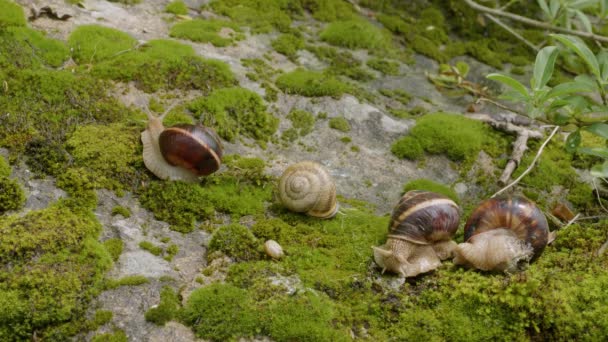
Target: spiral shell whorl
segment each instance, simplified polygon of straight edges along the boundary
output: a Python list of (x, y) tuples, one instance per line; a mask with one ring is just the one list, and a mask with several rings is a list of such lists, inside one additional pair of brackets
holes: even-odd
[(548, 242), (548, 223), (542, 211), (532, 202), (522, 197), (501, 197), (489, 199), (483, 202), (479, 206), (470, 216), (465, 225), (464, 237), (467, 242), (474, 236), (493, 229), (506, 228), (513, 232), (517, 238), (531, 246), (534, 252), (533, 260), (537, 258), (541, 254)]
[(278, 191), (281, 202), (290, 210), (297, 212), (303, 212), (311, 216), (322, 218), (331, 218), (337, 213), (338, 207), (336, 199), (336, 190), (335, 185), (328, 172), (319, 164), (314, 162), (306, 161), (289, 166), (284, 172), (279, 180), (279, 187)]

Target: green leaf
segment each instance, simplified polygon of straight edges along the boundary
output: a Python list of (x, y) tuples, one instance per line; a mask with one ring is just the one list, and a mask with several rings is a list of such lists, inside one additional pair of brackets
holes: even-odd
[(605, 82), (608, 80), (608, 52), (604, 50), (601, 50), (596, 57), (600, 66), (602, 80)]
[(559, 10), (561, 5), (559, 0), (550, 0), (550, 10), (551, 18), (555, 18)]
[(590, 84), (586, 82), (571, 81), (573, 82), (568, 82), (562, 83), (556, 86), (547, 93), (546, 99), (557, 98), (566, 95), (577, 93), (595, 92), (597, 89), (595, 83)]
[(596, 135), (606, 139), (608, 139), (608, 124), (602, 123), (594, 123), (594, 124), (584, 127), (585, 130)]
[(498, 99), (510, 101), (515, 102), (523, 102), (525, 103), (529, 101), (529, 98), (522, 95), (518, 92), (512, 89), (509, 89), (499, 96), (498, 95)]
[(546, 46), (538, 52), (535, 62), (534, 66), (533, 77), (531, 83), (534, 90), (538, 90), (544, 87), (551, 77), (554, 69), (555, 60), (557, 59), (558, 50), (556, 46)]
[(593, 166), (590, 170), (590, 172), (592, 176), (600, 178), (604, 178), (608, 177), (608, 161), (607, 161), (602, 164), (600, 164)]
[(504, 84), (510, 87), (519, 93), (525, 98), (529, 98), (528, 90), (523, 84), (516, 80), (508, 76), (497, 73), (492, 73), (486, 76), (487, 78)]
[(601, 74), (598, 61), (595, 56), (585, 43), (581, 39), (577, 37), (568, 35), (560, 34), (551, 34), (551, 36), (558, 40), (563, 44), (569, 49), (576, 53), (587, 65), (590, 70), (589, 71), (595, 76), (597, 80), (601, 80)]
[(546, 1), (544, 0), (537, 0), (537, 2), (542, 11), (547, 15), (547, 17), (551, 18), (552, 17), (551, 12)]
[(566, 151), (572, 153), (576, 151), (581, 142), (581, 135), (579, 130), (576, 130), (568, 135), (565, 145), (565, 147)]
[(592, 31), (592, 26), (590, 21), (588, 17), (582, 11), (578, 10), (574, 11), (574, 12), (579, 20), (582, 24), (586, 31), (591, 33)]
[(608, 148), (602, 147), (581, 147), (576, 151), (579, 153), (596, 156), (601, 158), (608, 159)]

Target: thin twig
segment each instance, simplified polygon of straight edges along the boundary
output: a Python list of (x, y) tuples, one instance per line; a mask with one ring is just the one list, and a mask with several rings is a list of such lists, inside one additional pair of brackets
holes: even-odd
[(526, 45), (531, 48), (534, 52), (538, 52), (539, 48), (524, 37), (518, 33), (510, 27), (501, 21), (497, 18), (490, 14), (486, 13), (485, 16), (508, 32), (521, 41)]
[(572, 224), (576, 221), (577, 221), (581, 214), (582, 213), (579, 213), (575, 215), (567, 224), (560, 228), (560, 230), (562, 230), (566, 228)]
[(492, 198), (502, 193), (519, 182), (522, 178), (530, 172), (535, 165), (537, 161), (542, 153), (542, 152), (546, 146), (552, 138), (558, 131), (560, 127), (561, 126), (555, 126), (554, 130), (552, 132), (539, 149), (535, 157), (530, 165), (519, 177), (509, 184), (491, 196)]
[(523, 112), (513, 108), (507, 106), (503, 104), (488, 98), (482, 97), (477, 100), (490, 103), (500, 108), (511, 112), (519, 115), (526, 116), (526, 113)]
[(597, 252), (597, 256), (601, 256), (606, 250), (607, 248), (608, 250), (608, 239), (607, 241), (603, 243), (601, 247), (599, 248)]
[(596, 184), (595, 179), (594, 177), (592, 180), (592, 183), (595, 191), (598, 203), (602, 209), (606, 212), (608, 212), (608, 209), (605, 208), (602, 203), (600, 196), (600, 192)]
[(608, 43), (608, 37), (594, 34), (591, 32), (578, 31), (551, 25), (546, 23), (500, 10), (487, 7), (479, 4), (471, 0), (464, 0), (465, 3), (474, 9), (482, 12), (511, 19), (532, 26), (557, 32), (569, 34), (602, 42)]

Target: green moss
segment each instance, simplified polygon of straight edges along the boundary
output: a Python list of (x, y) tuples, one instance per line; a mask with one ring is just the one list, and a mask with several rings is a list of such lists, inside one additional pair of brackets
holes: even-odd
[(272, 47), (278, 52), (288, 57), (289, 59), (294, 60), (296, 59), (298, 50), (304, 48), (304, 40), (300, 37), (296, 36), (293, 34), (283, 34), (271, 42)]
[(272, 179), (267, 175), (263, 173), (266, 165), (263, 159), (252, 157), (243, 157), (237, 154), (232, 154), (230, 155), (225, 155), (223, 161), (227, 168), (228, 169), (221, 174), (229, 178), (233, 177), (237, 182), (245, 184), (250, 184), (258, 186), (262, 186)]
[(137, 40), (124, 32), (111, 28), (98, 25), (80, 25), (70, 35), (68, 39), (68, 44), (72, 52), (72, 56), (76, 62), (81, 64), (94, 63), (110, 58), (121, 52), (135, 48), (137, 44)]
[(471, 163), (482, 149), (493, 156), (498, 156), (508, 149), (505, 139), (495, 133), (483, 123), (458, 115), (442, 113), (427, 114), (419, 119), (409, 135), (399, 139), (393, 145), (392, 149), (401, 156), (410, 157), (419, 156), (419, 148), (407, 146), (414, 140), (427, 152), (433, 154), (443, 154), (455, 161), (465, 160)]
[(231, 86), (236, 83), (234, 76), (227, 64), (217, 60), (204, 59), (196, 55), (192, 47), (172, 40), (151, 40), (135, 49), (115, 56), (93, 66), (92, 72), (95, 76), (127, 82), (133, 81), (138, 88), (148, 92), (153, 92), (158, 90), (175, 88), (182, 89), (195, 89), (202, 90), (204, 94), (215, 88)]
[(340, 137), (340, 141), (346, 144), (347, 143), (353, 142), (352, 141), (352, 139), (350, 137), (346, 136), (341, 138)]
[(388, 89), (384, 88), (379, 90), (380, 93), (385, 96), (395, 100), (399, 102), (403, 105), (407, 105), (411, 101), (412, 95), (405, 91), (400, 89)]
[(105, 279), (105, 289), (114, 289), (118, 287), (125, 286), (137, 286), (149, 283), (149, 280), (145, 276), (135, 275), (127, 276), (117, 279)]
[(0, 156), (0, 177), (9, 177), (12, 171), (10, 166), (6, 160), (3, 156)]
[(237, 260), (249, 260), (258, 259), (260, 256), (259, 248), (262, 242), (258, 241), (248, 228), (239, 224), (230, 224), (218, 228), (213, 234), (209, 243), (208, 252), (211, 253), (215, 251), (219, 251)]
[(368, 22), (363, 20), (350, 20), (348, 21), (334, 22), (329, 24), (319, 35), (322, 40), (334, 45), (354, 49), (359, 48), (363, 49), (378, 50), (388, 49), (391, 45), (391, 40), (390, 36), (380, 29)]
[(346, 20), (356, 18), (357, 15), (351, 4), (346, 1), (340, 0), (308, 0), (300, 2), (303, 8), (311, 12), (313, 17), (318, 20), (328, 22), (339, 20)]
[(265, 95), (264, 97), (266, 101), (273, 102), (277, 100), (277, 96), (278, 90), (273, 81), (274, 77), (278, 72), (278, 71), (271, 67), (265, 60), (258, 58), (254, 59), (241, 59), (242, 65), (253, 70), (253, 72), (249, 72), (245, 75), (252, 81), (257, 81), (261, 82), (261, 86), (265, 89)]
[(324, 296), (308, 292), (289, 298), (282, 298), (276, 299), (269, 303), (268, 312), (268, 316), (264, 318), (267, 322), (267, 328), (269, 336), (275, 340), (282, 341), (350, 341), (351, 337), (345, 332), (334, 328), (331, 322), (336, 317), (334, 306), (331, 301)]
[(244, 38), (238, 25), (228, 21), (220, 20), (211, 20), (193, 19), (179, 22), (172, 27), (170, 31), (170, 36), (178, 38), (186, 39), (197, 42), (210, 43), (218, 47), (224, 47), (232, 44), (237, 40)]
[(181, 0), (175, 0), (166, 5), (165, 10), (165, 12), (170, 13), (177, 15), (187, 15), (188, 13), (188, 8), (185, 3)]
[(301, 69), (297, 69), (291, 72), (281, 75), (276, 80), (277, 87), (284, 92), (290, 94), (296, 94), (310, 97), (323, 96), (331, 96), (338, 99), (342, 94), (348, 90), (348, 85), (338, 80), (331, 76), (322, 73)]
[[(271, 194), (270, 187), (263, 188), (258, 186), (238, 183), (237, 179), (210, 178), (207, 186), (194, 185), (181, 182), (152, 182), (143, 191), (140, 197), (140, 201), (145, 208), (152, 211), (157, 219), (165, 221), (171, 224), (171, 229), (182, 232), (189, 232), (193, 230), (197, 221), (209, 218), (215, 211), (227, 213), (237, 217), (247, 215), (260, 214), (264, 212), (264, 202), (270, 200)], [(217, 184), (212, 184), (214, 180), (218, 180)]]
[(346, 119), (342, 117), (334, 117), (329, 120), (329, 127), (336, 130), (343, 132), (349, 132), (351, 129), (350, 125)]
[(424, 190), (442, 194), (448, 197), (454, 201), (454, 202), (459, 203), (459, 198), (455, 191), (450, 187), (433, 181), (428, 179), (421, 178), (421, 179), (412, 180), (405, 184), (403, 188), (403, 193), (407, 192), (411, 190)]
[(416, 160), (421, 159), (424, 155), (424, 149), (416, 138), (409, 135), (401, 138), (391, 145), (391, 151), (394, 155), (398, 157), (412, 160)]
[(101, 187), (97, 180), (97, 178), (85, 169), (81, 168), (70, 168), (56, 178), (56, 185), (66, 191), (73, 199), (78, 200), (80, 204), (88, 208), (95, 208), (98, 202), (98, 198), (95, 190)]
[(155, 307), (150, 308), (145, 314), (145, 320), (163, 326), (167, 322), (176, 318), (178, 311), (180, 307), (180, 302), (178, 296), (172, 288), (168, 286), (164, 286), (160, 293), (160, 303)]
[(253, 310), (253, 304), (246, 291), (227, 284), (213, 284), (193, 291), (188, 300), (184, 308), (182, 316), (184, 321), (188, 324), (192, 326), (197, 336), (203, 338), (217, 341), (221, 341), (243, 337), (254, 336), (257, 331), (257, 315)]
[(379, 58), (373, 58), (367, 61), (367, 65), (371, 68), (376, 70), (386, 75), (399, 75), (399, 63)]
[(353, 55), (350, 51), (344, 50), (340, 50), (334, 47), (328, 46), (314, 46), (310, 45), (305, 48), (317, 56), (316, 57), (325, 62), (329, 63), (329, 67), (324, 71), (327, 75), (339, 75), (346, 76), (354, 80), (361, 81), (367, 81), (373, 79), (373, 75), (361, 68), (361, 62), (356, 58)]
[(0, 0), (0, 27), (13, 26), (26, 26), (26, 21), (25, 16), (23, 10), (20, 5), (17, 4), (10, 0)]
[(165, 250), (165, 255), (163, 258), (167, 261), (171, 262), (176, 254), (179, 252), (179, 246), (175, 245), (176, 244), (170, 244)]
[(124, 246), (124, 245), (123, 241), (119, 238), (112, 238), (103, 242), (104, 246), (114, 261), (118, 261), (119, 258), (122, 253)]
[(141, 155), (138, 150), (140, 129), (133, 127), (128, 127), (123, 124), (111, 124), (109, 125), (90, 125), (78, 127), (71, 135), (66, 143), (66, 149), (72, 155), (74, 165), (84, 168), (96, 179), (100, 186), (112, 189), (124, 189), (132, 186), (139, 181), (139, 175), (133, 166), (141, 164)]
[(252, 28), (252, 33), (267, 33), (275, 29), (283, 32), (287, 32), (291, 25), (291, 17), (286, 13), (289, 9), (290, 5), (289, 1), (261, 0), (215, 0), (210, 3), (210, 7), (219, 14), (227, 16), (240, 25), (248, 26)]
[(201, 117), (202, 124), (214, 128), (221, 137), (232, 142), (241, 135), (251, 138), (263, 143), (269, 141), (272, 136), (278, 127), (279, 120), (271, 114), (266, 111), (266, 107), (260, 96), (253, 92), (244, 88), (237, 87), (214, 90), (208, 97), (203, 97), (196, 99), (188, 105), (188, 108)]
[(101, 226), (92, 213), (82, 209), (67, 206), (68, 201), (59, 201), (42, 210), (31, 211), (23, 216), (11, 216), (0, 219), (0, 287), (0, 340), (24, 340), (36, 335), (42, 338), (65, 325), (77, 325), (84, 322), (84, 313), (92, 296), (97, 293), (103, 274), (111, 266), (112, 260), (103, 247), (97, 241)]
[(68, 58), (70, 53), (68, 48), (64, 42), (54, 39), (48, 38), (41, 32), (25, 27), (8, 27), (5, 32), (18, 44), (25, 50), (29, 50), (33, 57), (43, 65), (54, 67), (60, 67)]
[(271, 219), (263, 219), (259, 220), (251, 227), (251, 231), (260, 241), (275, 240), (281, 244), (285, 244), (289, 242), (293, 242), (293, 240), (297, 235), (294, 227), (288, 224), (282, 220), (278, 218), (273, 218)]
[(147, 251), (156, 256), (159, 256), (163, 251), (162, 247), (157, 246), (152, 243), (148, 241), (142, 241), (139, 243), (139, 247)]
[(93, 342), (126, 342), (128, 341), (127, 336), (124, 331), (119, 329), (115, 329), (112, 333), (106, 333), (93, 336), (91, 340)]
[(96, 310), (93, 318), (90, 322), (90, 330), (95, 330), (111, 321), (113, 316), (113, 312), (112, 311), (104, 310)]
[(23, 189), (21, 185), (17, 180), (8, 178), (9, 177), (0, 176), (0, 214), (10, 210), (17, 210), (21, 208), (25, 203), (26, 198)]
[(112, 208), (111, 214), (112, 216), (119, 215), (123, 216), (125, 218), (129, 218), (131, 215), (131, 213), (129, 209), (122, 206), (116, 206)]
[(298, 136), (304, 136), (308, 134), (313, 131), (315, 120), (314, 116), (310, 113), (306, 111), (302, 110), (293, 110), (286, 116), (291, 122), (292, 126), (297, 132)]

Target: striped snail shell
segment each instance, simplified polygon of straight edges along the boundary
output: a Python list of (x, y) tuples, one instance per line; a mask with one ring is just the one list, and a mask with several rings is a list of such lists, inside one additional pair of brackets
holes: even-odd
[(549, 229), (547, 220), (541, 210), (531, 201), (522, 197), (500, 197), (486, 200), (475, 209), (465, 224), (465, 242), (456, 247), (454, 263), (473, 267), (481, 270), (513, 272), (524, 268), (540, 256), (548, 242)]
[(167, 128), (163, 126), (162, 121), (166, 113), (159, 117), (154, 116), (148, 112), (148, 122), (146, 130), (141, 135), (143, 146), (143, 155), (144, 163), (149, 170), (159, 178), (167, 180), (179, 180), (191, 182), (196, 182), (200, 176), (211, 174), (220, 168), (222, 153), (222, 145), (220, 139), (212, 129), (199, 125), (180, 124)]
[(291, 165), (284, 171), (279, 180), (278, 185), (278, 195), (282, 204), (290, 210), (296, 212), (302, 212), (314, 217), (323, 218), (331, 218), (335, 216), (339, 208), (336, 198), (336, 189), (335, 184), (328, 172), (323, 166), (315, 162), (309, 161), (305, 161)]
[(389, 233), (385, 246), (373, 247), (375, 262), (386, 271), (386, 270), (409, 277), (430, 271), (440, 266), (442, 260), (451, 257), (456, 244), (452, 239), (458, 228), (460, 217), (460, 210), (457, 204), (446, 196), (428, 191), (415, 190), (405, 193), (393, 211), (389, 225)]

